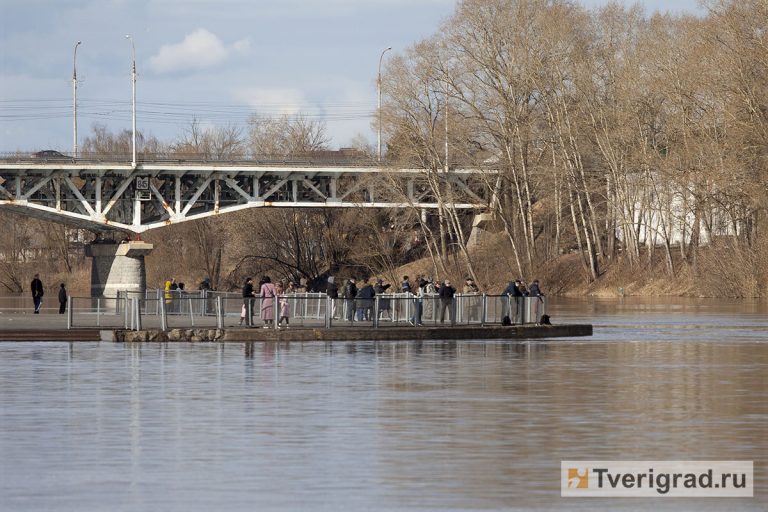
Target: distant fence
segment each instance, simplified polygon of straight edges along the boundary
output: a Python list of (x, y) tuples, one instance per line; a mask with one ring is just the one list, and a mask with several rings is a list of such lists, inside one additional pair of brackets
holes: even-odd
[[(69, 297), (66, 320), (68, 328), (94, 327), (131, 329), (154, 328), (165, 330), (177, 328), (221, 328), (238, 325), (258, 325), (272, 328), (302, 326), (325, 327), (350, 325), (369, 326), (375, 328), (398, 325), (474, 325), (501, 324), (507, 316), (511, 324), (538, 324), (547, 311), (545, 297), (512, 297), (505, 295), (473, 294), (456, 294), (452, 301), (444, 301), (436, 294), (415, 295), (408, 293), (381, 294), (371, 298), (330, 298), (324, 293), (291, 293), (268, 299), (258, 297), (246, 302), (240, 293), (230, 292), (200, 291), (189, 292), (149, 289), (141, 293), (123, 291), (113, 298)], [(0, 314), (27, 314), (33, 311), (32, 298), (24, 296), (0, 296)], [(58, 301), (53, 308), (44, 300), (41, 312), (47, 314), (58, 312)]]

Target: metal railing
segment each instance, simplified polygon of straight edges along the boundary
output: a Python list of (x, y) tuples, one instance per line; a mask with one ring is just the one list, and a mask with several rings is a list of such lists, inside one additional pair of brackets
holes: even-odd
[[(258, 297), (246, 302), (239, 293), (203, 291), (166, 293), (162, 290), (149, 289), (143, 293), (121, 292), (115, 298), (69, 297), (67, 305), (67, 328), (94, 327), (131, 329), (154, 328), (165, 330), (177, 328), (222, 328), (249, 324), (246, 306), (250, 309), (250, 325), (271, 327), (294, 327), (369, 326), (375, 328), (402, 325), (484, 325), (505, 323), (506, 316), (513, 325), (539, 323), (543, 315), (547, 314), (547, 303), (545, 297), (513, 297), (505, 295), (473, 294), (455, 294), (452, 300), (443, 300), (436, 294), (415, 295), (408, 293), (381, 294), (372, 298), (329, 298), (325, 293), (292, 293), (265, 299)], [(32, 298), (24, 296), (0, 297), (0, 312), (9, 316), (17, 314), (32, 314)], [(58, 311), (58, 307), (43, 307), (41, 313), (49, 315)]]
[[(203, 155), (192, 153), (137, 153), (137, 163), (175, 163), (204, 164), (211, 163), (237, 165), (268, 165), (289, 167), (297, 166), (374, 167), (382, 167), (384, 164), (364, 155), (312, 154), (282, 155), (255, 155), (248, 157), (221, 159), (207, 157)], [(84, 164), (93, 163), (131, 163), (131, 153), (116, 153), (92, 155), (81, 153), (76, 159), (70, 152), (60, 152), (42, 153), (1, 152), (0, 161), (14, 163), (69, 163), (76, 162)]]
[(389, 324), (395, 325), (405, 323), (417, 326), (424, 325), (479, 325), (504, 323), (504, 317), (508, 316), (511, 324), (538, 324), (546, 311), (546, 302), (544, 297), (511, 297), (507, 295), (467, 294), (455, 294), (452, 300), (443, 300), (435, 293), (418, 296), (408, 293), (380, 294), (372, 299), (348, 298), (331, 299), (336, 303), (331, 309), (334, 313), (329, 319), (332, 324), (362, 325), (369, 324), (375, 328)]
[[(121, 294), (120, 297), (111, 298), (70, 297), (67, 318), (67, 327), (71, 329), (77, 327), (102, 327), (138, 330), (145, 328), (155, 328), (165, 331), (176, 328), (224, 328), (224, 315), (221, 298), (195, 297), (182, 297), (177, 303), (179, 309), (169, 314), (165, 298), (144, 298), (129, 294)], [(207, 311), (209, 301), (213, 304), (211, 314)]]

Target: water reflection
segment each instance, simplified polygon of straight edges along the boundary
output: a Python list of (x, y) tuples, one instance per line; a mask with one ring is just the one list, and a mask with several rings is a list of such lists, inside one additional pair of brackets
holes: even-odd
[[(601, 311), (595, 323), (606, 326), (593, 339), (483, 343), (475, 342), (167, 344), (0, 344), (0, 501), (7, 510), (172, 510), (447, 509), (680, 510), (765, 509), (768, 402), (766, 320), (751, 308), (719, 314), (710, 306), (668, 305), (667, 312), (650, 304), (582, 305), (566, 302), (552, 306), (559, 318)], [(753, 500), (564, 500), (559, 497), (559, 463), (565, 459), (754, 459), (759, 496)], [(696, 322), (700, 312), (702, 329), (679, 328)]]

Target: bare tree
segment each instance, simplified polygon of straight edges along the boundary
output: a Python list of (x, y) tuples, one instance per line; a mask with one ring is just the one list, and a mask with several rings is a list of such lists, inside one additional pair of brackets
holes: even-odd
[[(80, 149), (82, 156), (95, 155), (105, 155), (126, 157), (132, 153), (132, 132), (129, 130), (123, 130), (117, 133), (114, 133), (104, 125), (96, 123), (92, 127), (92, 134), (86, 137), (83, 141)], [(165, 150), (159, 140), (153, 136), (145, 136), (140, 130), (137, 134), (137, 152), (143, 154), (156, 154)]]
[(242, 158), (245, 152), (246, 143), (242, 133), (242, 129), (234, 125), (228, 125), (221, 127), (212, 127), (204, 128), (197, 119), (193, 119), (180, 138), (170, 148), (172, 153), (211, 160), (230, 160)]
[(253, 113), (248, 120), (249, 132), (249, 149), (251, 154), (255, 156), (265, 156), (282, 157), (327, 149), (330, 142), (324, 122), (310, 119), (300, 114), (293, 116), (284, 116), (276, 118), (264, 117)]

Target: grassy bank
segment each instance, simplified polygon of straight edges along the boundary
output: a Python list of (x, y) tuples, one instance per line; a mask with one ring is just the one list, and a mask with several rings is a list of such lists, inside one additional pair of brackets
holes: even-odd
[[(768, 250), (765, 243), (756, 244), (751, 251), (741, 251), (726, 243), (721, 243), (699, 248), (695, 256), (689, 253), (685, 259), (678, 249), (672, 252), (672, 271), (662, 248), (656, 248), (650, 256), (645, 248), (638, 263), (633, 265), (620, 254), (612, 259), (604, 258), (601, 263), (600, 277), (592, 282), (579, 254), (567, 254), (541, 264), (524, 276), (517, 271), (510, 244), (501, 236), (490, 236), (479, 246), (470, 251), (476, 276), (482, 290), (492, 294), (502, 291), (509, 281), (519, 277), (529, 282), (539, 278), (543, 290), (547, 295), (616, 297), (621, 296), (672, 296), (750, 298), (768, 296)], [(412, 276), (423, 275), (435, 277), (437, 273), (431, 259), (425, 258), (400, 267), (399, 274)], [(449, 278), (460, 286), (468, 275), (466, 262), (457, 258), (439, 279)]]

